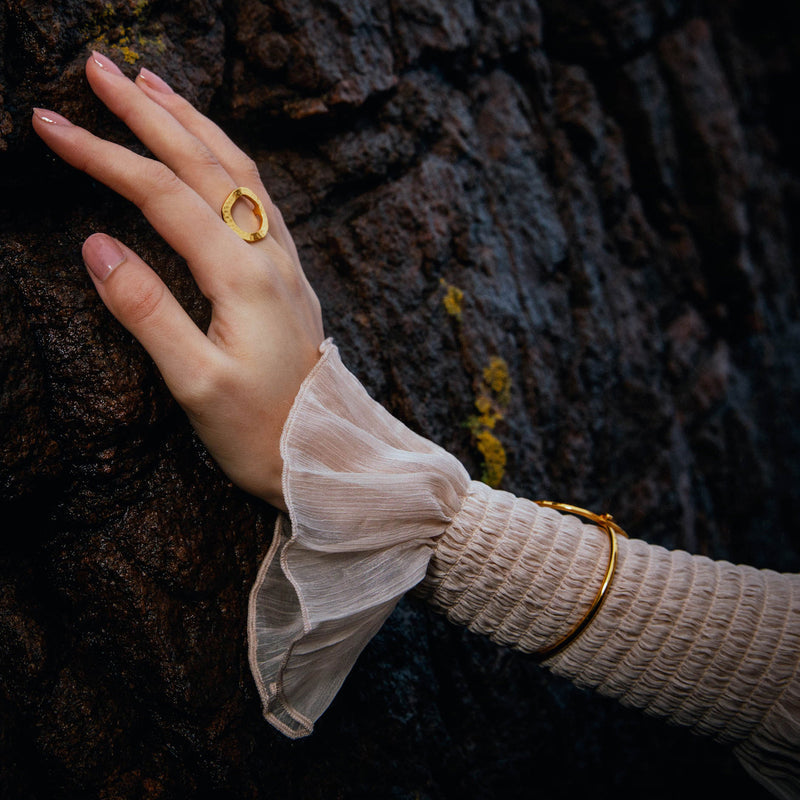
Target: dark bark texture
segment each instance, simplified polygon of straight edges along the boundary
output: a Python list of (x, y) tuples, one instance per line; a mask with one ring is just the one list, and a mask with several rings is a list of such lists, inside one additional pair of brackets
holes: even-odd
[(475, 477), (505, 467), (502, 489), (611, 511), (632, 536), (780, 571), (800, 569), (800, 483), (798, 263), (799, 164), (796, 147), (800, 4), (775, 0), (705, 3), (676, 0), (232, 0), (61, 0), (1, 0), (0, 5), (0, 378), (0, 796), (11, 798), (492, 798), (764, 796), (725, 749), (565, 685), (527, 659), (450, 626), (413, 598), (405, 600), (367, 651), (311, 739), (290, 743), (264, 723), (246, 660), (245, 623), (248, 589), (270, 540), (274, 511), (234, 488), (210, 461), (143, 350), (106, 312), (86, 276), (79, 250), (86, 235), (102, 229), (122, 239), (156, 267), (201, 326), (209, 313), (183, 262), (153, 233), (137, 209), (50, 155), (30, 129), (30, 106), (45, 106), (131, 147), (141, 148), (92, 95), (82, 75), (89, 48), (103, 49), (131, 75), (146, 64), (213, 117), (258, 160), (271, 193), (284, 212), (346, 362), (392, 412), (460, 457)]

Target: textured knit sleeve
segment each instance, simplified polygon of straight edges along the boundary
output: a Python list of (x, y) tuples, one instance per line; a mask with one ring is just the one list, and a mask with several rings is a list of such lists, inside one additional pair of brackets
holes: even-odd
[[(779, 798), (800, 798), (800, 577), (744, 567), (618, 537), (619, 555), (613, 582), (596, 617), (572, 644), (546, 662), (552, 671), (628, 705), (731, 744), (746, 769)], [(607, 535), (592, 525), (474, 482), (459, 514), (439, 540), (420, 592), (454, 622), (531, 654), (558, 640), (589, 609), (605, 574), (609, 551)]]

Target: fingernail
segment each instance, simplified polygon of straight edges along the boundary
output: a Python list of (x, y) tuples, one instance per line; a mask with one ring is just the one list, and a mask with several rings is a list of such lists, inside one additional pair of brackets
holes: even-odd
[(137, 77), (141, 78), (148, 87), (156, 91), (169, 94), (175, 93), (174, 91), (164, 80), (154, 73), (146, 68), (142, 67)]
[(92, 51), (92, 58), (97, 65), (104, 70), (113, 74), (123, 76), (124, 74), (114, 62), (106, 56), (96, 51)]
[(87, 267), (100, 282), (104, 282), (114, 270), (126, 260), (125, 254), (116, 240), (105, 234), (98, 233), (91, 236), (85, 241), (82, 250), (83, 257)]
[(71, 122), (61, 115), (50, 110), (34, 107), (33, 112), (34, 116), (38, 119), (49, 124), (65, 126), (72, 126)]

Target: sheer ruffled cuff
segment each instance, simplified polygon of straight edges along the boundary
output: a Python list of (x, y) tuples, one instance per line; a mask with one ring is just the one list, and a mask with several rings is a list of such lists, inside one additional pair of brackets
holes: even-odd
[(284, 428), (280, 445), (284, 461), (283, 491), (290, 518), (279, 516), (271, 545), (250, 596), (248, 629), (251, 667), (264, 705), (264, 718), (293, 739), (311, 733), (314, 722), (329, 705), (363, 648), (382, 625), (401, 596), (424, 577), (434, 544), (458, 510), (471, 480), (459, 462), (445, 451), (409, 430), (370, 397), (355, 377), (343, 366), (336, 347), (328, 339), (321, 347), (321, 358), (300, 389)]

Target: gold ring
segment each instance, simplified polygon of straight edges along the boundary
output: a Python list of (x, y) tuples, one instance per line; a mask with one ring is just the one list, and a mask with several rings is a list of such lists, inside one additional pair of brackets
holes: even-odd
[[(223, 221), (239, 236), (244, 240), (251, 243), (259, 241), (266, 236), (268, 229), (268, 221), (265, 208), (255, 193), (246, 187), (236, 187), (227, 197), (222, 206), (221, 213)], [(245, 231), (234, 221), (231, 211), (236, 202), (241, 198), (249, 200), (253, 207), (253, 213), (258, 217), (260, 226), (258, 230), (254, 232)]]

